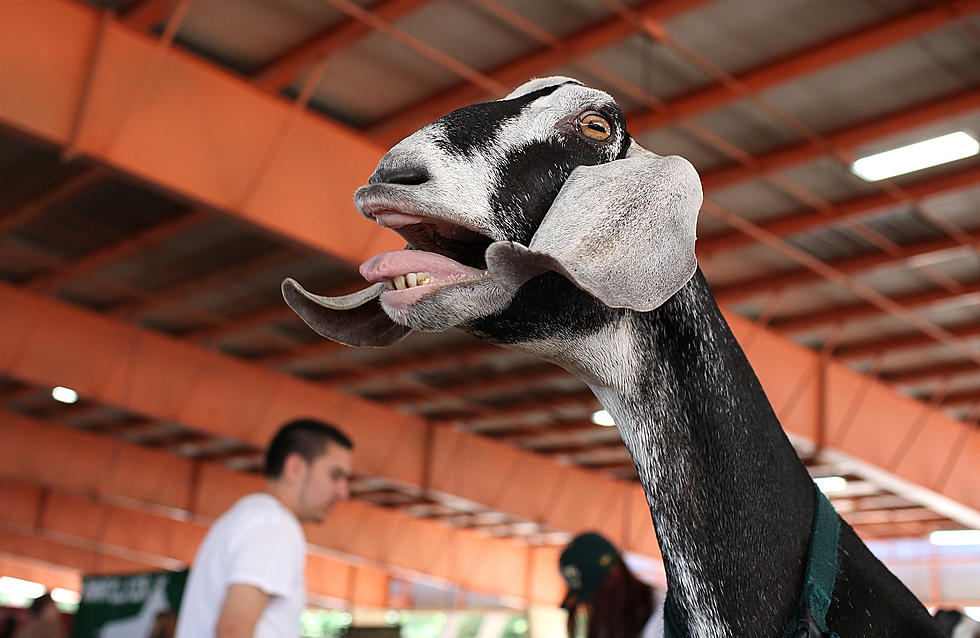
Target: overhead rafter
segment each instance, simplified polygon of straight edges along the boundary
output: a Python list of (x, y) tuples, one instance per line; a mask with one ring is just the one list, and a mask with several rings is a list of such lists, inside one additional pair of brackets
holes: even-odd
[(193, 210), (139, 232), (128, 236), (97, 250), (91, 252), (61, 268), (40, 274), (25, 284), (31, 289), (41, 291), (53, 291), (72, 280), (94, 271), (107, 264), (149, 248), (200, 224), (211, 218), (211, 214), (201, 211)]
[[(333, 53), (352, 44), (373, 31), (370, 26), (353, 18), (349, 18), (334, 26), (330, 27), (281, 55), (254, 73), (250, 78), (253, 84), (267, 91), (277, 91), (290, 84), (303, 71)], [(370, 7), (373, 14), (386, 21), (394, 21), (433, 0), (383, 0)]]
[(352, 192), (367, 180), (383, 151), (342, 126), (268, 96), (250, 84), (182, 51), (157, 47), (156, 40), (111, 20), (105, 21), (96, 9), (68, 0), (13, 0), (0, 7), (0, 36), (5, 44), (0, 53), (0, 83), (20, 89), (0, 96), (0, 123), (76, 152), (174, 192), (187, 199), (218, 210), (233, 211), (247, 221), (356, 263), (380, 251), (402, 248), (399, 237), (356, 215), (351, 202)]
[(178, 0), (137, 0), (122, 13), (122, 19), (125, 24), (138, 31), (147, 31), (166, 20), (173, 10)]
[(882, 380), (891, 383), (912, 383), (937, 378), (941, 378), (966, 373), (980, 372), (980, 366), (971, 361), (955, 361), (926, 366), (911, 366), (899, 369), (888, 370), (879, 375)]
[[(735, 76), (736, 81), (752, 90), (758, 91), (843, 61), (916, 36), (944, 25), (980, 9), (980, 1), (968, 0), (911, 12), (812, 46), (798, 53)], [(600, 48), (623, 39), (634, 30), (634, 25), (616, 16), (565, 40), (569, 47), (563, 52), (546, 49), (497, 68), (486, 75), (508, 85), (515, 85), (548, 69), (560, 66)], [(484, 97), (485, 93), (476, 86), (462, 84), (433, 98), (429, 98), (387, 119), (369, 131), (369, 136), (383, 144), (390, 144), (406, 136), (421, 126), (453, 109)], [(636, 134), (729, 103), (741, 95), (724, 84), (718, 84), (666, 102), (660, 111), (632, 114), (628, 118), (632, 132)], [(677, 1), (632, 7), (643, 19), (664, 22), (701, 4)]]
[[(64, 384), (101, 402), (263, 446), (274, 429), (300, 411), (327, 419), (350, 431), (360, 444), (356, 457), (358, 470), (438, 492), (450, 494), (559, 529), (576, 529), (583, 524), (582, 511), (595, 512), (593, 524), (630, 550), (655, 555), (645, 500), (639, 486), (629, 486), (464, 432), (431, 426), (423, 421), (314, 384), (271, 372), (199, 348), (5, 285), (0, 289), (0, 373), (41, 385)], [(859, 374), (837, 364), (829, 364), (823, 398), (813, 372), (820, 356), (765, 331), (757, 331), (749, 355), (786, 429), (811, 440), (817, 440), (816, 407), (798, 410), (801, 400), (814, 406), (824, 401), (830, 431), (847, 425), (854, 441), (880, 436), (881, 413), (891, 414), (889, 424), (898, 439), (902, 430), (916, 427), (912, 416), (920, 405), (871, 380), (862, 385)], [(975, 511), (980, 509), (967, 465), (959, 462), (950, 479), (937, 486), (931, 469), (907, 463), (891, 467), (883, 445), (853, 446), (846, 438), (839, 449), (935, 491)], [(945, 458), (945, 451), (965, 425), (935, 412), (930, 417), (930, 442), (916, 458)], [(856, 387), (865, 387), (863, 402), (873, 409), (852, 414), (844, 405)], [(630, 527), (603, 514), (610, 506), (630, 510)], [(728, 316), (737, 336), (752, 331), (752, 325), (741, 318)], [(980, 459), (979, 441), (976, 449), (964, 457)], [(536, 490), (518, 489), (518, 485), (536, 485)], [(73, 334), (86, 334), (84, 341), (72, 338)], [(825, 390), (840, 382), (842, 390)]]
[[(357, 470), (433, 491), (447, 493), (559, 529), (575, 529), (583, 523), (580, 508), (591, 503), (598, 519), (589, 523), (616, 539), (623, 539), (623, 546), (648, 556), (657, 554), (644, 495), (637, 486), (629, 486), (473, 435), (431, 425), (420, 419), (303, 380), (276, 373), (139, 328), (0, 284), (0, 324), (11, 340), (0, 345), (0, 372), (42, 385), (68, 385), (82, 395), (147, 416), (174, 421), (197, 430), (264, 446), (278, 425), (297, 416), (319, 416), (348, 431), (358, 444)], [(632, 527), (624, 528), (621, 516), (603, 520), (599, 514), (611, 505), (631, 511)], [(539, 486), (533, 493), (515, 489), (518, 483)], [(74, 334), (85, 334), (85, 340), (74, 339)], [(71, 324), (70, 334), (61, 328)]]
[(41, 583), (50, 591), (56, 588), (77, 592), (81, 592), (81, 575), (78, 569), (64, 567), (41, 560), (22, 557), (0, 551), (0, 573), (24, 580)]
[[(132, 507), (124, 507), (104, 502), (98, 495), (80, 494), (47, 487), (0, 479), (7, 506), (0, 515), (0, 537), (17, 544), (22, 554), (82, 569), (89, 573), (111, 572), (105, 564), (108, 560), (115, 569), (119, 560), (127, 561), (126, 571), (170, 569), (191, 564), (195, 551), (207, 528), (201, 523), (175, 519)], [(307, 555), (306, 584), (309, 593), (315, 596), (327, 596), (366, 606), (381, 607), (388, 603), (388, 576), (380, 570), (334, 559), (318, 553), (315, 548)], [(85, 562), (78, 562), (79, 551)]]
[[(936, 255), (948, 251), (955, 251), (967, 249), (958, 241), (950, 237), (924, 240), (902, 245), (896, 253), (892, 254), (875, 251), (850, 257), (827, 261), (828, 265), (843, 273), (849, 274), (869, 270), (887, 264), (896, 264), (925, 255)], [(768, 274), (714, 287), (713, 291), (716, 298), (720, 303), (729, 304), (761, 293), (822, 281), (822, 276), (805, 268), (792, 268), (785, 271)], [(965, 234), (980, 246), (980, 228), (966, 229)]]
[[(208, 524), (242, 495), (262, 489), (262, 479), (209, 463), (202, 463), (167, 453), (10, 413), (4, 411), (0, 450), (0, 503), (7, 520), (29, 525), (37, 523), (55, 533), (124, 548), (148, 556), (189, 564)], [(479, 591), (550, 603), (559, 598), (562, 584), (555, 570), (557, 547), (529, 548), (511, 540), (494, 538), (357, 501), (338, 503), (323, 525), (308, 525), (306, 529), (312, 556), (321, 556), (321, 578), (309, 583), (319, 593), (349, 599), (343, 590), (348, 579), (334, 579), (341, 560), (352, 568), (375, 573), (385, 569), (424, 574)], [(527, 568), (532, 570), (533, 591), (526, 592)], [(27, 444), (42, 436), (50, 443), (42, 447)], [(43, 500), (35, 495), (46, 488), (48, 492)], [(34, 492), (35, 496), (17, 496), (17, 492)], [(30, 475), (28, 483), (16, 479)]]
[(105, 174), (103, 170), (89, 167), (81, 170), (65, 178), (62, 182), (39, 195), (22, 203), (12, 210), (5, 211), (0, 220), (0, 238), (17, 227), (24, 224), (38, 216), (47, 209), (72, 198), (91, 187), (105, 180)]
[[(918, 333), (903, 333), (854, 342), (841, 344), (834, 351), (834, 356), (846, 359), (866, 357), (885, 352), (892, 353), (901, 350), (917, 348), (934, 344), (934, 340), (927, 335)], [(980, 335), (980, 322), (972, 321), (948, 327), (945, 329), (955, 337), (964, 339)]]
[(980, 89), (972, 89), (909, 107), (825, 134), (821, 138), (826, 144), (825, 148), (805, 141), (771, 151), (755, 157), (751, 165), (742, 164), (718, 169), (702, 174), (702, 182), (706, 191), (715, 191), (739, 182), (780, 171), (833, 153), (848, 153), (858, 146), (894, 135), (940, 120), (954, 117), (980, 109)]
[[(858, 320), (880, 314), (880, 309), (868, 302), (861, 302), (776, 319), (769, 324), (772, 329), (781, 333), (794, 333), (825, 325)], [(933, 304), (950, 302), (980, 294), (980, 280), (963, 285), (954, 292), (943, 289), (912, 293), (891, 297), (895, 302), (907, 307), (927, 306)]]
[[(980, 165), (974, 163), (941, 176), (918, 180), (902, 187), (901, 192), (894, 195), (883, 193), (862, 196), (830, 205), (824, 209), (816, 211), (809, 209), (787, 214), (774, 219), (759, 223), (760, 228), (783, 237), (866, 215), (872, 212), (906, 203), (916, 203), (926, 198), (947, 192), (975, 186), (980, 180)], [(705, 256), (737, 248), (752, 243), (752, 239), (734, 229), (702, 237), (698, 241), (698, 252)]]
[[(595, 25), (587, 27), (562, 39), (563, 46), (557, 49), (545, 46), (535, 52), (497, 67), (485, 73), (488, 78), (507, 86), (516, 86), (550, 69), (558, 67), (626, 38), (634, 31), (633, 25), (617, 16), (612, 16)], [(382, 145), (387, 146), (407, 136), (422, 126), (454, 109), (485, 97), (487, 92), (479, 86), (466, 82), (400, 111), (368, 130), (368, 136)], [(645, 18), (655, 20), (667, 20), (692, 10), (712, 0), (648, 0), (632, 9)]]

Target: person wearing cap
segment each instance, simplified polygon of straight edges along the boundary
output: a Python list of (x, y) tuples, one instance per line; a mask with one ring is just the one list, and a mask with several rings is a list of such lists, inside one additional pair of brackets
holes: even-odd
[(586, 638), (655, 638), (663, 635), (663, 610), (664, 596), (661, 591), (642, 582), (633, 575), (619, 553), (609, 540), (595, 532), (586, 532), (575, 537), (562, 553), (559, 562), (560, 572), (569, 590), (560, 606), (568, 611), (568, 638), (579, 636), (580, 609), (585, 611), (587, 616)]

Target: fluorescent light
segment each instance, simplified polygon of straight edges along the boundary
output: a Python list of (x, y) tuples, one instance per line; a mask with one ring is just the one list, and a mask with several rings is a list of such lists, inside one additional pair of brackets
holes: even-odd
[(830, 476), (826, 477), (815, 478), (814, 481), (819, 489), (824, 493), (828, 493), (839, 492), (845, 490), (847, 486), (847, 482), (845, 478), (838, 476)]
[(43, 584), (35, 582), (6, 576), (0, 577), (0, 594), (6, 595), (22, 604), (32, 599), (39, 597), (45, 593), (46, 588)]
[(938, 546), (969, 545), (980, 545), (980, 530), (968, 529), (964, 530), (945, 530), (935, 531), (931, 533), (929, 538), (931, 543)]
[(53, 398), (58, 401), (63, 403), (72, 404), (78, 401), (78, 393), (70, 388), (59, 386), (53, 388), (51, 393)]
[(80, 593), (74, 591), (61, 588), (54, 588), (51, 592), (51, 597), (53, 601), (66, 604), (77, 605), (80, 601)]
[(851, 170), (866, 181), (876, 181), (920, 170), (975, 155), (980, 151), (980, 142), (965, 132), (959, 131), (858, 159), (853, 164)]
[(591, 419), (596, 425), (605, 426), (614, 426), (615, 424), (611, 415), (604, 409), (600, 409), (592, 414)]

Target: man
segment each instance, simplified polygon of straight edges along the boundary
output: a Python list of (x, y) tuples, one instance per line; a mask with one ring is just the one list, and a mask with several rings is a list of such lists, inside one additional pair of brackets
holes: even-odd
[(264, 491), (243, 497), (214, 523), (198, 550), (183, 596), (175, 638), (294, 638), (301, 635), (300, 615), (305, 606), (305, 570), (306, 541), (300, 522), (321, 522), (334, 503), (349, 497), (348, 485), (351, 474), (352, 442), (334, 426), (310, 419), (301, 419), (285, 424), (274, 437), (267, 451), (265, 464), (266, 486)]

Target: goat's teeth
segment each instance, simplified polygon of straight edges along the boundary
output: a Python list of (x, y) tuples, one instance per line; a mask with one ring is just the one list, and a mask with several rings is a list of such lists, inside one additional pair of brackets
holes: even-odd
[(424, 285), (428, 283), (431, 279), (431, 275), (428, 273), (417, 273), (417, 285)]
[(408, 288), (415, 287), (418, 283), (417, 273), (406, 273), (405, 278), (406, 284)]
[(394, 280), (388, 279), (386, 280), (385, 281), (386, 289), (389, 290), (395, 290), (395, 287), (393, 281)]
[(393, 278), (393, 282), (396, 289), (401, 290), (406, 289), (406, 279), (404, 275), (399, 275)]

